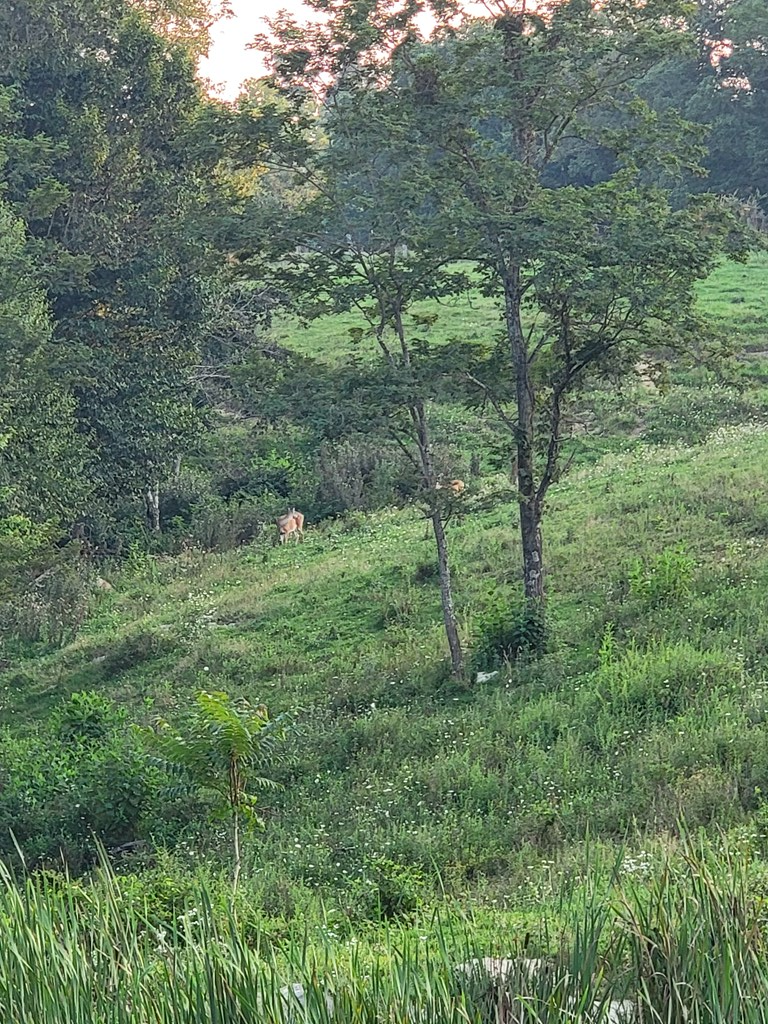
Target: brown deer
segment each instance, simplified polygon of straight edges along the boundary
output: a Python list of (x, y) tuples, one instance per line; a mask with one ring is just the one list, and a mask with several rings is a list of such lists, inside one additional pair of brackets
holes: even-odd
[(296, 541), (303, 541), (304, 529), (304, 515), (292, 507), (287, 514), (281, 516), (277, 519), (278, 535), (278, 540), (279, 544), (285, 543), (292, 535)]
[(452, 479), (446, 484), (439, 482), (435, 485), (435, 490), (448, 489), (457, 496), (463, 493), (465, 489), (465, 482), (459, 479)]

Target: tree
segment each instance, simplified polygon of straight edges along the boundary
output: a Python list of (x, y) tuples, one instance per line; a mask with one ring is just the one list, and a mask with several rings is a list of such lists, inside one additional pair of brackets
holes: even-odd
[(216, 813), (232, 820), (233, 888), (237, 888), (241, 870), (241, 822), (264, 824), (256, 813), (257, 799), (254, 791), (274, 790), (278, 787), (274, 781), (255, 772), (274, 766), (280, 761), (280, 745), (285, 737), (285, 718), (270, 719), (265, 705), (252, 706), (246, 699), (232, 700), (223, 692), (201, 692), (196, 695), (195, 705), (182, 728), (174, 730), (165, 720), (158, 720), (155, 729), (141, 730), (149, 749), (169, 764), (182, 770), (192, 783), (212, 795)]
[(639, 84), (638, 91), (656, 112), (676, 108), (687, 118), (706, 126), (706, 151), (701, 162), (706, 174), (685, 176), (677, 187), (682, 196), (703, 191), (733, 195), (756, 206), (762, 203), (764, 224), (768, 183), (763, 156), (768, 144), (768, 132), (764, 115), (768, 85), (768, 12), (760, 0), (700, 0), (690, 15), (690, 29), (696, 45), (687, 52), (677, 54), (650, 71)]
[(73, 403), (57, 376), (55, 354), (52, 350), (50, 317), (39, 268), (22, 221), (0, 201), (0, 596), (3, 600), (49, 569), (57, 556), (53, 545), (64, 524), (78, 515), (91, 496), (83, 472), (89, 452), (75, 428)]
[[(245, 247), (239, 254), (244, 266), (262, 278), (272, 270), (280, 284), (291, 292), (295, 310), (304, 320), (330, 312), (358, 312), (362, 325), (353, 331), (358, 341), (371, 337), (383, 366), (373, 367), (366, 384), (365, 425), (357, 424), (368, 432), (379, 432), (396, 444), (417, 475), (421, 499), (435, 539), (443, 621), (454, 676), (462, 676), (463, 657), (452, 587), (446, 521), (455, 510), (455, 496), (440, 487), (442, 473), (435, 456), (428, 408), (445, 372), (444, 360), (434, 374), (423, 323), (410, 310), (419, 299), (452, 296), (467, 288), (466, 276), (445, 266), (444, 253), (422, 253), (415, 247), (408, 210), (422, 203), (406, 136), (397, 133), (398, 110), (386, 90), (373, 88), (364, 75), (344, 77), (327, 92), (317, 114), (320, 131), (314, 126), (308, 94), (322, 84), (303, 68), (294, 77), (287, 61), (281, 76), (283, 118), (272, 140), (271, 162), (289, 176), (292, 187), (266, 197), (258, 195), (245, 221), (255, 241), (253, 258)], [(287, 40), (279, 37), (273, 55), (274, 66), (281, 66), (298, 29), (293, 25)], [(348, 410), (347, 379), (334, 400)], [(304, 131), (296, 132), (296, 112), (303, 116)], [(297, 192), (303, 197), (299, 204), (290, 201)]]
[[(657, 120), (635, 98), (632, 87), (640, 72), (681, 42), (661, 27), (670, 7), (619, 0), (594, 8), (577, 0), (566, 0), (544, 16), (506, 10), (491, 25), (475, 22), (408, 57), (421, 76), (430, 73), (434, 84), (427, 99), (411, 77), (410, 99), (419, 115), (418, 131), (434, 153), (435, 246), (441, 246), (449, 224), (466, 257), (474, 259), (485, 275), (487, 289), (503, 301), (508, 375), (515, 411), (512, 417), (503, 412), (505, 389), (477, 381), (497, 407), (515, 445), (525, 597), (539, 602), (545, 593), (541, 524), (545, 498), (559, 468), (562, 399), (583, 384), (588, 374), (624, 358), (624, 370), (663, 316), (667, 331), (691, 325), (694, 280), (712, 267), (716, 248), (707, 232), (708, 218), (692, 213), (674, 217), (661, 196), (641, 187), (641, 165), (685, 163), (693, 133), (677, 119)], [(620, 166), (604, 185), (567, 189), (547, 188), (542, 179), (563, 138), (593, 128), (584, 116), (610, 96), (633, 116), (633, 128), (604, 133), (602, 141), (615, 151)]]
[[(276, 78), (334, 76), (331, 94), (342, 105), (353, 91), (363, 110), (372, 110), (381, 95), (387, 96), (389, 144), (369, 151), (365, 167), (378, 181), (377, 192), (364, 202), (364, 218), (380, 206), (395, 216), (389, 196), (393, 179), (410, 185), (411, 197), (401, 190), (398, 223), (404, 221), (420, 259), (440, 268), (467, 258), (479, 268), (487, 292), (498, 297), (503, 310), (504, 346), (474, 383), (497, 410), (515, 452), (525, 597), (540, 603), (545, 595), (542, 520), (547, 492), (561, 469), (561, 426), (565, 402), (598, 375), (621, 377), (631, 373), (638, 352), (662, 345), (691, 349), (707, 331), (695, 316), (694, 283), (710, 271), (724, 249), (737, 250), (731, 222), (716, 203), (705, 200), (674, 210), (668, 189), (648, 183), (695, 171), (703, 154), (702, 132), (671, 109), (657, 113), (637, 95), (640, 80), (675, 54), (693, 50), (687, 4), (658, 0), (557, 0), (529, 12), (525, 3), (498, 3), (491, 18), (444, 21), (430, 41), (422, 41), (412, 25), (416, 10), (368, 0), (346, 0), (300, 44), (282, 50)], [(600, 147), (607, 156), (602, 179), (562, 188), (550, 182), (550, 171), (576, 139)], [(330, 150), (340, 142), (329, 130)], [(612, 109), (611, 119), (594, 115)]]
[(210, 106), (203, 98), (187, 45), (171, 41), (154, 30), (144, 6), (156, 20), (202, 7), (192, 2), (132, 4), (129, 0), (23, 1), (0, 9), (0, 90), (0, 153), (5, 157), (2, 175), (6, 200), (25, 224), (36, 254), (52, 315), (53, 339), (59, 377), (74, 399), (77, 428), (94, 455), (90, 466), (102, 511), (109, 512), (120, 501), (145, 494), (167, 472), (176, 453), (188, 444), (198, 425), (197, 395), (189, 380), (206, 319), (200, 281), (218, 260), (204, 236), (202, 220), (219, 151), (196, 133)]
[(200, 57), (207, 55), (210, 44), (210, 30), (216, 22), (231, 15), (231, 5), (228, 0), (130, 0), (145, 15), (156, 32), (175, 43), (179, 43), (185, 46), (196, 60)]
[(705, 121), (711, 127), (706, 165), (709, 173), (706, 187), (719, 192), (733, 192), (745, 199), (758, 195), (764, 204), (768, 192), (768, 173), (764, 154), (768, 145), (768, 125), (765, 113), (768, 100), (768, 11), (760, 0), (731, 0), (719, 5), (719, 16), (709, 38), (717, 57), (701, 67), (701, 83), (683, 108), (689, 116)]

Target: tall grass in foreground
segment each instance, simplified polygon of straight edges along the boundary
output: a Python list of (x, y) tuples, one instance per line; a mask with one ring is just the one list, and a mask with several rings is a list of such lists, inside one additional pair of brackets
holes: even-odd
[[(152, 929), (138, 912), (126, 912), (118, 880), (105, 869), (89, 888), (47, 875), (18, 884), (6, 873), (0, 879), (0, 1020), (5, 1024), (280, 1024), (289, 1021), (352, 1024), (510, 1024), (520, 1022), (639, 1020), (643, 1022), (737, 1024), (768, 1021), (768, 962), (765, 945), (765, 904), (755, 867), (744, 859), (690, 849), (673, 857), (649, 884), (624, 885), (618, 871), (608, 896), (599, 896), (587, 885), (580, 896), (565, 897), (558, 933), (529, 937), (500, 933), (494, 949), (477, 949), (469, 922), (460, 926), (435, 923), (430, 935), (394, 931), (367, 942), (290, 945), (265, 951), (246, 943), (234, 916), (216, 917), (204, 889), (168, 934)], [(460, 972), (459, 963), (489, 954), (509, 956), (507, 981), (499, 986), (481, 972)], [(528, 939), (553, 955), (538, 961), (524, 960)], [(615, 1000), (630, 1000), (622, 1008), (632, 1016), (621, 1017)]]

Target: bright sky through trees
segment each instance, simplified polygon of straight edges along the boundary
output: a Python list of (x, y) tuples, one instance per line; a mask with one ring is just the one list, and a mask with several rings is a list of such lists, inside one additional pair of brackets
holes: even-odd
[(264, 64), (258, 52), (247, 48), (255, 36), (264, 29), (263, 19), (271, 17), (283, 9), (297, 13), (301, 8), (300, 0), (232, 0), (233, 17), (223, 19), (212, 29), (212, 45), (208, 58), (201, 61), (201, 72), (220, 88), (218, 94), (227, 99), (235, 99), (244, 80), (261, 75), (264, 71)]
[[(274, 17), (281, 9), (298, 14), (303, 8), (302, 0), (231, 0), (233, 16), (221, 19), (211, 30), (212, 44), (208, 57), (201, 61), (200, 72), (213, 83), (215, 94), (229, 100), (236, 99), (244, 80), (261, 76), (265, 70), (264, 62), (258, 51), (248, 48), (254, 37), (265, 28), (264, 19)], [(481, 11), (483, 6), (468, 4), (465, 9), (470, 10), (474, 7)]]

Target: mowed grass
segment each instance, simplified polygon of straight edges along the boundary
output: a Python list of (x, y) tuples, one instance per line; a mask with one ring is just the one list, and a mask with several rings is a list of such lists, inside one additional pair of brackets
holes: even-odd
[(768, 252), (753, 253), (746, 264), (726, 262), (708, 279), (699, 286), (701, 307), (713, 320), (733, 346), (735, 351), (768, 352)]
[[(768, 351), (768, 252), (753, 253), (745, 264), (726, 261), (705, 281), (699, 285), (700, 308), (723, 332), (736, 351)], [(332, 362), (338, 362), (355, 354), (371, 358), (377, 351), (374, 336), (368, 335), (359, 343), (354, 342), (351, 331), (368, 328), (361, 313), (352, 312), (317, 318), (304, 327), (291, 319), (279, 320), (274, 328), (275, 339), (281, 344), (301, 354)], [(495, 298), (473, 291), (464, 295), (414, 304), (413, 311), (419, 315), (437, 315), (438, 319), (429, 331), (429, 340), (437, 346), (455, 340), (492, 344), (503, 331), (502, 306)]]
[[(363, 314), (354, 312), (321, 317), (303, 326), (288, 318), (275, 324), (274, 336), (279, 343), (301, 354), (332, 362), (338, 362), (353, 355), (369, 358), (379, 353), (376, 343)], [(418, 315), (437, 315), (438, 319), (430, 329), (428, 336), (432, 344), (439, 345), (456, 340), (467, 342), (492, 342), (503, 330), (501, 306), (495, 299), (474, 291), (464, 295), (414, 303), (411, 311)], [(353, 341), (353, 332), (362, 329), (368, 333), (360, 342)], [(405, 325), (412, 330), (415, 326), (409, 312)]]

